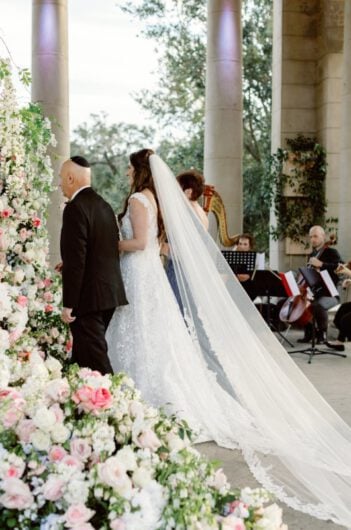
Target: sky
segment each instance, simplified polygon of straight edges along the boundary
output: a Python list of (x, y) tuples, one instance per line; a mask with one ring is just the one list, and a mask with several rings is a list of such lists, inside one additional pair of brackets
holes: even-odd
[[(144, 89), (151, 89), (155, 87), (156, 77), (152, 73), (157, 67), (153, 43), (139, 36), (141, 27), (138, 22), (120, 11), (115, 0), (68, 0), (69, 34), (70, 123), (71, 132), (78, 124), (88, 120), (90, 113), (107, 112), (109, 122), (113, 123), (121, 121), (141, 125), (147, 125), (147, 116), (133, 99), (132, 93)], [(0, 0), (0, 36), (6, 43), (15, 64), (20, 67), (31, 68), (31, 0)], [(23, 101), (30, 98), (29, 92), (22, 89), (18, 93)], [(6, 48), (0, 41), (0, 56), (4, 57), (8, 56)]]

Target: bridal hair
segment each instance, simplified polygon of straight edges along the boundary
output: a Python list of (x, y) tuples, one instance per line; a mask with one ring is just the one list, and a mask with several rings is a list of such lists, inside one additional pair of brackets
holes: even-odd
[(130, 190), (125, 202), (123, 210), (118, 216), (119, 222), (123, 218), (127, 211), (129, 200), (132, 194), (137, 192), (141, 192), (146, 189), (151, 191), (155, 199), (157, 207), (158, 236), (161, 237), (164, 235), (164, 226), (162, 216), (160, 211), (158, 199), (150, 166), (149, 159), (151, 155), (155, 154), (153, 150), (149, 149), (144, 149), (131, 153), (129, 158), (130, 162), (134, 169), (133, 182)]
[(198, 200), (203, 193), (204, 189), (204, 178), (202, 174), (194, 169), (192, 169), (181, 173), (176, 177), (179, 183), (183, 190), (190, 189), (192, 190), (191, 200), (194, 201)]

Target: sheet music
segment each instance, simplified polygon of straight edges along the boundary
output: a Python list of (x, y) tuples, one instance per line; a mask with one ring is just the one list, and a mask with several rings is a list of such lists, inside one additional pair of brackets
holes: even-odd
[(265, 268), (265, 253), (257, 253), (256, 258), (256, 269), (259, 270), (264, 270)]
[(319, 271), (321, 276), (327, 288), (330, 293), (330, 296), (336, 297), (334, 296), (339, 296), (339, 292), (338, 292), (332, 279), (328, 271), (326, 270)]
[(291, 292), (291, 296), (299, 296), (301, 293), (296, 281), (293, 271), (289, 271), (285, 273), (282, 273), (284, 276)]

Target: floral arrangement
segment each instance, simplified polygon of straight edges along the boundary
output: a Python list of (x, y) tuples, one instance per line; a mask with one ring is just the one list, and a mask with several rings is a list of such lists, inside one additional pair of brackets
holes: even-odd
[[(67, 357), (69, 347), (68, 332), (60, 318), (60, 279), (51, 272), (48, 266), (48, 237), (45, 217), (49, 202), (49, 194), (52, 190), (52, 170), (47, 148), (56, 144), (51, 129), (50, 121), (42, 116), (40, 108), (33, 104), (21, 109), (17, 105), (16, 94), (12, 83), (10, 67), (8, 61), (0, 60), (0, 268), (0, 351), (27, 357), (34, 350), (41, 349), (45, 354), (55, 355), (63, 359)], [(20, 75), (23, 81), (28, 83), (28, 71), (22, 71)]]
[(0, 496), (0, 527), (27, 530), (62, 530), (68, 528), (79, 530), (105, 529), (118, 530), (194, 529), (253, 530), (282, 530), (287, 528), (282, 522), (280, 508), (274, 504), (263, 507), (271, 499), (264, 490), (252, 490), (232, 491), (222, 470), (201, 456), (191, 445), (193, 434), (184, 421), (146, 405), (131, 380), (123, 374), (103, 376), (98, 372), (72, 365), (64, 375), (60, 362), (51, 357), (45, 359), (34, 353), (29, 359), (17, 359), (4, 355), (0, 356), (0, 365), (3, 375), (0, 397)]
[[(52, 189), (52, 169), (46, 153), (47, 147), (54, 144), (49, 121), (43, 118), (39, 108), (32, 104), (26, 109), (18, 109), (8, 62), (0, 60), (0, 401), (0, 528), (19, 530), (212, 530), (286, 530), (280, 509), (263, 489), (233, 491), (221, 469), (201, 456), (192, 446), (193, 433), (182, 419), (146, 405), (131, 380), (123, 374), (101, 376), (98, 372), (76, 366), (63, 366), (58, 359), (66, 360), (70, 347), (68, 333), (60, 318), (60, 277), (50, 272), (47, 262), (48, 240), (45, 224), (45, 212), (48, 206), (48, 194)], [(27, 72), (21, 75), (28, 81)]]

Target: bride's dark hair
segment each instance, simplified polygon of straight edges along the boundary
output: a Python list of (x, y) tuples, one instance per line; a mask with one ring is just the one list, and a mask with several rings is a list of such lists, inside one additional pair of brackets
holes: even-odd
[(150, 149), (143, 149), (136, 152), (131, 153), (129, 158), (130, 162), (134, 169), (133, 182), (130, 190), (125, 202), (123, 210), (118, 216), (119, 222), (123, 218), (127, 210), (130, 197), (133, 193), (140, 192), (146, 189), (151, 191), (155, 199), (157, 207), (158, 236), (161, 237), (164, 235), (164, 226), (160, 210), (149, 161), (149, 157), (155, 152)]

